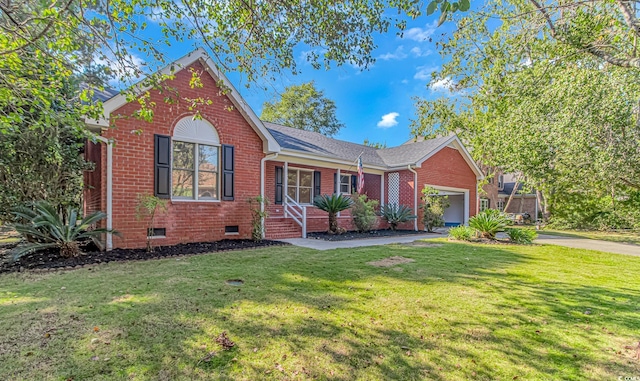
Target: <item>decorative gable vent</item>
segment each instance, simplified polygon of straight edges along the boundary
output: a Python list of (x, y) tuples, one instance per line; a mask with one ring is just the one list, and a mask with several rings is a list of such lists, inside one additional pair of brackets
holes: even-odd
[(393, 172), (388, 174), (388, 204), (399, 205), (400, 201), (400, 174), (397, 172)]
[(204, 144), (219, 145), (220, 141), (216, 130), (213, 125), (207, 121), (202, 119), (194, 119), (190, 116), (182, 119), (177, 123), (174, 129), (173, 139), (186, 142), (200, 143)]

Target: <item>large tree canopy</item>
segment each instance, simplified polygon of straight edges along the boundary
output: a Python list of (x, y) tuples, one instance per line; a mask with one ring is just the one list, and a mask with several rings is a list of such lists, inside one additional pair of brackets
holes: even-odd
[(328, 136), (333, 136), (345, 125), (337, 119), (335, 102), (324, 96), (324, 92), (317, 90), (313, 81), (299, 85), (293, 85), (286, 88), (277, 101), (264, 103), (261, 118), (266, 121), (276, 123), (295, 128), (321, 133)]
[[(543, 191), (551, 209), (565, 207), (560, 202), (570, 199), (575, 205), (577, 196), (600, 200), (607, 198), (611, 206), (633, 199), (640, 188), (638, 104), (640, 97), (640, 69), (612, 57), (623, 58), (625, 54), (636, 55), (627, 44), (633, 22), (628, 24), (623, 12), (617, 12), (624, 4), (594, 1), (544, 5), (533, 1), (491, 2), (481, 10), (456, 15), (457, 30), (452, 37), (441, 44), (441, 51), (446, 61), (441, 70), (433, 74), (433, 80), (448, 84), (448, 95), (436, 100), (417, 99), (417, 118), (413, 122), (414, 134), (421, 135), (456, 132), (472, 146), (472, 154), (485, 165), (523, 173), (525, 182)], [(602, 204), (592, 212), (603, 213)]]

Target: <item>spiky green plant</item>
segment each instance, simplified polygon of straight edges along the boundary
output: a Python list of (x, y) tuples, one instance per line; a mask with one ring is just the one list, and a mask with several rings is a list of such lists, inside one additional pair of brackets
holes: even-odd
[(469, 226), (477, 231), (482, 238), (491, 239), (495, 239), (496, 234), (504, 230), (508, 223), (508, 219), (504, 214), (497, 210), (493, 209), (487, 209), (470, 218), (469, 221)]
[(449, 229), (448, 234), (451, 238), (458, 240), (469, 241), (476, 236), (476, 230), (468, 226), (460, 225), (462, 226), (453, 227)]
[(329, 232), (336, 234), (338, 231), (338, 225), (336, 216), (338, 212), (348, 209), (354, 203), (350, 197), (340, 194), (325, 195), (318, 195), (314, 200), (314, 206), (328, 213), (329, 221)]
[(397, 228), (398, 224), (406, 222), (414, 219), (418, 217), (413, 214), (413, 210), (404, 205), (386, 204), (381, 209), (379, 213), (382, 218), (387, 221), (391, 229), (395, 231)]
[(22, 206), (14, 209), (14, 213), (19, 221), (13, 224), (14, 229), (25, 238), (27, 243), (17, 248), (14, 252), (14, 260), (26, 254), (51, 248), (58, 248), (63, 257), (72, 257), (80, 254), (79, 242), (85, 239), (97, 240), (100, 235), (104, 233), (118, 234), (116, 231), (103, 228), (88, 230), (93, 224), (107, 217), (106, 213), (98, 211), (81, 218), (77, 209), (70, 207), (64, 216), (61, 216), (53, 205), (46, 201), (33, 202), (33, 208)]
[(512, 242), (519, 244), (532, 244), (533, 240), (537, 238), (537, 234), (535, 230), (531, 229), (522, 228), (506, 228), (505, 231)]

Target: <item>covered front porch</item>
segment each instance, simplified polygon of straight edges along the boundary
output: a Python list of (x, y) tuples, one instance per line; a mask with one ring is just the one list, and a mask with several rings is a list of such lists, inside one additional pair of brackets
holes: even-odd
[[(328, 230), (328, 218), (327, 213), (313, 206), (313, 199), (317, 196), (323, 194), (345, 194), (350, 195), (356, 191), (358, 170), (356, 162), (352, 164), (330, 160), (322, 161), (282, 155), (273, 160), (265, 161), (265, 195), (269, 202), (266, 208), (268, 215), (265, 221), (265, 237), (271, 239), (295, 238), (306, 237), (307, 233), (314, 232), (320, 232)], [(364, 185), (362, 193), (382, 204), (385, 202), (385, 190), (384, 171), (364, 165)], [(350, 210), (338, 213), (338, 226), (347, 230), (354, 230)], [(386, 224), (382, 221), (378, 221), (379, 228), (385, 228)]]

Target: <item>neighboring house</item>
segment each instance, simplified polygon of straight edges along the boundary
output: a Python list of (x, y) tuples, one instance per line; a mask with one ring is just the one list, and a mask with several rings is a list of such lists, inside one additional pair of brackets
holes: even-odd
[[(152, 235), (156, 245), (172, 245), (180, 243), (220, 240), (226, 238), (251, 238), (251, 214), (247, 199), (263, 194), (270, 202), (266, 222), (266, 238), (302, 237), (308, 232), (328, 230), (327, 214), (310, 205), (318, 194), (351, 193), (357, 172), (356, 160), (361, 156), (364, 170), (364, 193), (383, 204), (392, 203), (406, 205), (419, 212), (420, 191), (426, 184), (450, 195), (451, 205), (445, 216), (448, 224), (465, 224), (477, 209), (477, 183), (483, 175), (457, 137), (450, 136), (384, 149), (379, 149), (334, 139), (315, 133), (260, 121), (226, 77), (219, 72), (210, 57), (202, 50), (196, 50), (163, 70), (164, 74), (175, 74), (166, 84), (179, 91), (181, 98), (208, 98), (213, 102), (197, 107), (202, 119), (194, 118), (194, 113), (185, 102), (164, 103), (164, 94), (151, 89), (149, 102), (155, 102), (153, 123), (131, 117), (139, 107), (138, 101), (128, 102), (123, 95), (104, 96), (104, 118), (87, 121), (89, 128), (99, 133), (99, 143), (87, 143), (86, 158), (96, 163), (96, 170), (86, 174), (85, 211), (102, 210), (108, 213), (107, 226), (120, 231), (121, 237), (107, 237), (106, 247), (144, 247), (147, 239), (146, 224), (136, 220), (135, 211), (138, 194), (151, 194), (169, 200), (167, 212), (157, 215)], [(202, 88), (191, 88), (191, 70), (201, 72)], [(351, 228), (349, 211), (339, 215), (340, 227)], [(403, 226), (412, 229), (424, 229), (419, 219)], [(216, 86), (221, 82), (227, 89), (226, 94)]]
[(528, 213), (535, 222), (537, 214), (538, 206), (537, 198), (534, 189), (529, 192), (525, 192), (522, 183), (518, 184), (518, 188), (507, 210), (505, 208), (517, 182), (516, 174), (497, 172), (494, 175), (488, 178), (488, 182), (482, 186), (483, 192), (479, 199), (479, 210), (492, 209), (497, 209), (506, 213), (522, 214)]

